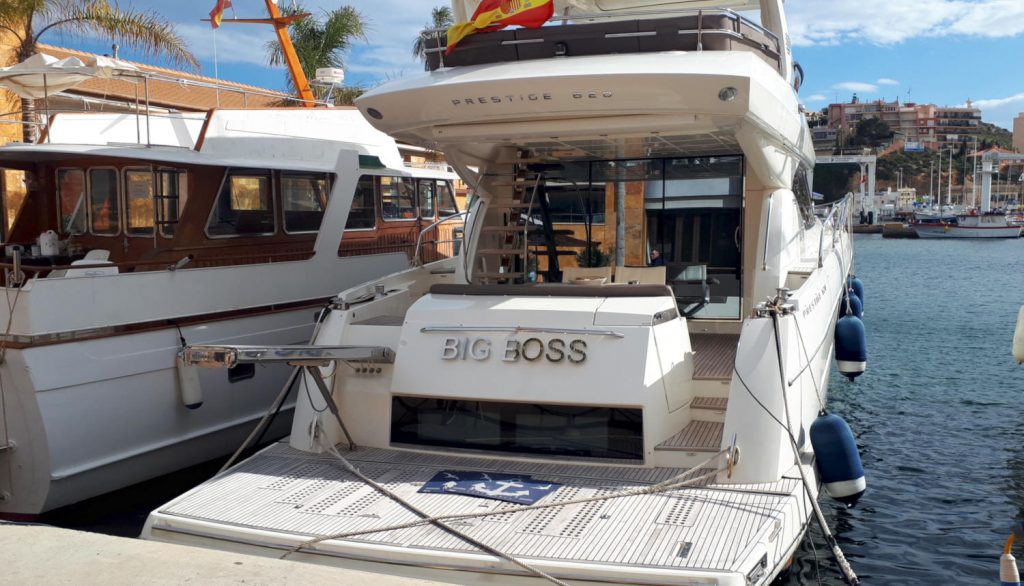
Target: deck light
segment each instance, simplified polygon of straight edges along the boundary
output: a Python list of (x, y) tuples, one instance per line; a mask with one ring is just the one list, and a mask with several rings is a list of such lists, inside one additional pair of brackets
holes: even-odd
[(726, 87), (721, 90), (718, 95), (719, 99), (724, 102), (730, 102), (736, 99), (739, 93), (736, 87)]
[(373, 108), (368, 108), (367, 110), (367, 114), (371, 117), (375, 119), (379, 120), (383, 118), (383, 115), (377, 110)]

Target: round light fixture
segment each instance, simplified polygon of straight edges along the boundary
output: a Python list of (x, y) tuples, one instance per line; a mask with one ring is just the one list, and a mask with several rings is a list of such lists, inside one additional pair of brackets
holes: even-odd
[(729, 102), (733, 101), (738, 97), (739, 93), (738, 89), (730, 86), (731, 87), (726, 87), (721, 90), (718, 95), (719, 99), (724, 102)]
[(371, 117), (375, 119), (380, 120), (383, 118), (383, 115), (377, 110), (373, 108), (368, 108), (367, 110), (367, 114)]

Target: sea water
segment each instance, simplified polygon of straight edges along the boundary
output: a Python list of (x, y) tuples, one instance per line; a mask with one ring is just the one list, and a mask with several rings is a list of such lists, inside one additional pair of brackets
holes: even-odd
[[(981, 585), (998, 583), (998, 559), (1013, 519), (1024, 518), (1024, 367), (1017, 367), (1010, 353), (1016, 316), (1024, 300), (1024, 240), (884, 240), (878, 235), (855, 236), (855, 273), (865, 282), (865, 316), (869, 356), (868, 371), (852, 384), (833, 370), (830, 386), (829, 410), (845, 418), (857, 436), (868, 481), (868, 491), (854, 509), (848, 509), (825, 496), (820, 499), (830, 527), (864, 585), (922, 584)], [(799, 552), (792, 573), (780, 582), (788, 586), (811, 584), (844, 584), (819, 531), (814, 526)]]

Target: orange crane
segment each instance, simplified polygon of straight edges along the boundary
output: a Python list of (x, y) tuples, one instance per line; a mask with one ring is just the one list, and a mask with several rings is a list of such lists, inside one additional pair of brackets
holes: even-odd
[(310, 13), (304, 13), (287, 16), (282, 15), (275, 0), (265, 0), (266, 5), (270, 18), (266, 19), (226, 19), (222, 22), (265, 24), (272, 25), (278, 38), (288, 69), (304, 106), (309, 107), (315, 107), (315, 98), (307, 78), (301, 66), (288, 32), (288, 25), (308, 17)]

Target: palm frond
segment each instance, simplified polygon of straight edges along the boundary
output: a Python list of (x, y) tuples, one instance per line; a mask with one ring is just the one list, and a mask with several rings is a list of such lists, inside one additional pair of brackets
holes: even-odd
[[(289, 28), (291, 40), (303, 71), (310, 77), (318, 68), (339, 68), (344, 66), (343, 54), (351, 48), (354, 41), (366, 39), (366, 33), (369, 27), (364, 17), (355, 9), (349, 6), (344, 6), (336, 10), (323, 12), (322, 18), (307, 18), (292, 24)], [(265, 46), (268, 62), (272, 66), (280, 66), (285, 64), (285, 59), (279, 43), (275, 40), (267, 42)], [(291, 14), (305, 12), (301, 5), (282, 11), (286, 14)], [(289, 75), (287, 84), (294, 91), (293, 82)]]
[(35, 35), (36, 40), (51, 29), (84, 36), (105, 36), (150, 55), (165, 58), (176, 65), (188, 67), (193, 70), (199, 69), (198, 60), (189, 52), (185, 43), (175, 30), (173, 24), (154, 12), (141, 12), (130, 9), (123, 10), (113, 6), (106, 0), (51, 0), (46, 3), (50, 21), (39, 28)]
[(424, 33), (429, 30), (447, 28), (454, 24), (454, 19), (451, 10), (448, 6), (439, 6), (431, 9), (431, 23), (424, 26), (424, 30), (416, 38), (413, 45), (413, 56), (421, 59), (425, 59), (426, 46), (425, 44)]

